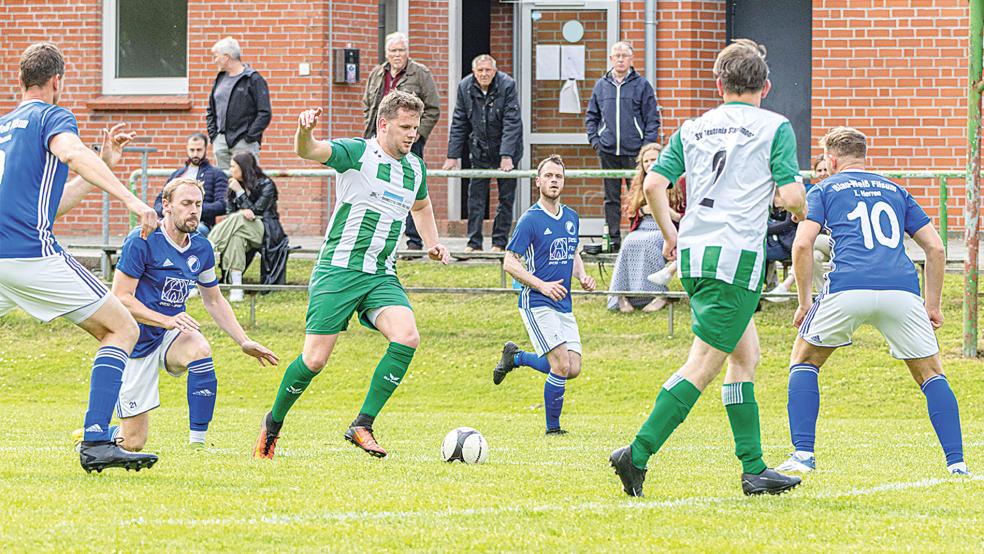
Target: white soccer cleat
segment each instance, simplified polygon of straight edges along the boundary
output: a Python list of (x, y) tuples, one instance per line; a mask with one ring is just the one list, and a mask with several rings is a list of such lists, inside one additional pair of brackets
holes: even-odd
[(790, 455), (787, 460), (775, 468), (776, 471), (787, 473), (809, 473), (816, 469), (815, 455), (796, 452)]
[(647, 276), (647, 280), (651, 283), (657, 286), (667, 286), (673, 276), (673, 265), (668, 265), (662, 269)]
[(951, 475), (966, 476), (970, 476), (972, 475), (967, 466), (965, 462), (959, 462), (948, 466), (947, 469)]

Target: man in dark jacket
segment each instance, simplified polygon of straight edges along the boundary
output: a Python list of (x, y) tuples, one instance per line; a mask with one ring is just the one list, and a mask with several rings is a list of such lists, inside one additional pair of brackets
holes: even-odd
[[(637, 163), (635, 159), (644, 144), (658, 141), (661, 122), (660, 113), (652, 86), (632, 68), (633, 48), (626, 42), (617, 42), (612, 46), (609, 57), (613, 68), (597, 81), (590, 98), (585, 121), (589, 142), (598, 153), (603, 169), (633, 169)], [(614, 250), (618, 249), (620, 242), (621, 200), (622, 179), (604, 179), (604, 194), (605, 218)]]
[[(187, 145), (188, 158), (183, 167), (177, 170), (168, 177), (167, 182), (183, 177), (192, 178), (204, 184), (204, 195), (201, 216), (198, 228), (199, 233), (206, 237), (215, 224), (216, 217), (226, 213), (226, 198), (228, 183), (228, 177), (218, 168), (210, 164), (206, 156), (208, 139), (203, 133), (194, 133), (188, 138)], [(159, 216), (163, 218), (162, 192), (156, 196), (154, 207)]]
[(208, 134), (213, 143), (213, 148), (219, 168), (228, 170), (232, 156), (240, 152), (250, 152), (258, 159), (262, 135), (271, 121), (271, 108), (267, 83), (260, 74), (240, 60), (241, 51), (237, 41), (231, 37), (226, 37), (217, 42), (211, 49), (214, 59), (220, 70), (213, 85), (206, 114)]
[[(523, 154), (523, 127), (515, 81), (509, 75), (497, 71), (495, 59), (484, 53), (472, 61), (473, 73), (458, 83), (455, 109), (449, 135), (448, 158), (443, 166), (445, 170), (458, 168), (467, 142), (472, 168), (512, 170)], [(468, 196), (468, 243), (465, 252), (482, 251), (482, 225), (488, 208), (489, 178), (470, 180)], [(499, 201), (492, 229), (492, 251), (504, 252), (508, 240), (513, 216), (516, 179), (497, 179)]]
[[(408, 38), (404, 33), (396, 32), (385, 36), (385, 53), (387, 61), (375, 67), (367, 78), (366, 87), (362, 100), (365, 122), (364, 138), (376, 137), (376, 128), (378, 120), (378, 108), (383, 97), (394, 89), (414, 94), (423, 101), (425, 107), (420, 119), (420, 125), (417, 132), (417, 139), (410, 150), (423, 159), (424, 145), (440, 117), (440, 98), (431, 72), (425, 65), (410, 59)], [(413, 250), (421, 250), (423, 243), (411, 216), (407, 216), (406, 223), (407, 248)]]

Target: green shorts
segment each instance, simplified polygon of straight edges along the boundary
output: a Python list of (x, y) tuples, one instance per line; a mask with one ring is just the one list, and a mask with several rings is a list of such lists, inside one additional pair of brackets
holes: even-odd
[(361, 323), (372, 330), (376, 329), (368, 317), (370, 312), (376, 309), (391, 306), (404, 306), (412, 309), (405, 291), (396, 276), (387, 274), (377, 275), (369, 274), (359, 271), (335, 267), (315, 267), (309, 286), (309, 303), (306, 319), (306, 334), (328, 335), (336, 334), (347, 329), (351, 316), (357, 312)]
[(727, 353), (732, 353), (745, 331), (754, 314), (759, 302), (761, 290), (754, 291), (713, 278), (680, 278), (683, 286), (689, 297), (692, 315), (692, 330), (700, 339), (717, 349)]

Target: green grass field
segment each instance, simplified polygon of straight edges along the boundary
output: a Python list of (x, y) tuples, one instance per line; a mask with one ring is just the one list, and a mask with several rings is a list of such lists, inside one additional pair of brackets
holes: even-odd
[[(644, 500), (625, 497), (606, 460), (611, 450), (629, 441), (646, 416), (661, 384), (684, 361), (691, 339), (688, 310), (678, 310), (676, 339), (668, 339), (665, 315), (608, 313), (601, 297), (575, 301), (585, 350), (584, 373), (568, 386), (563, 421), (569, 436), (543, 437), (542, 376), (528, 369), (515, 371), (499, 388), (491, 384), (491, 372), (504, 340), (528, 343), (512, 296), (413, 295), (422, 341), (407, 378), (376, 422), (377, 438), (391, 453), (386, 460), (374, 460), (343, 441), (342, 434), (359, 407), (386, 340), (353, 322), (330, 362), (290, 413), (274, 461), (254, 461), (249, 457), (260, 419), (272, 402), (283, 368), (260, 368), (216, 328), (195, 298), (189, 308), (213, 343), (220, 393), (207, 451), (188, 451), (185, 381), (161, 375), (162, 406), (153, 412), (149, 449), (162, 457), (155, 469), (138, 473), (114, 470), (88, 475), (80, 469), (69, 435), (82, 422), (94, 342), (66, 322), (41, 326), (19, 311), (0, 320), (0, 548), (4, 551), (660, 551), (984, 551), (984, 480), (949, 477), (919, 389), (872, 329), (862, 329), (854, 346), (835, 355), (823, 371), (817, 470), (794, 492), (780, 497), (744, 498), (719, 385), (710, 385), (688, 420), (651, 462)], [(788, 352), (795, 332), (789, 325), (793, 305), (768, 305), (757, 317), (763, 352), (756, 394), (761, 406), (766, 462), (778, 465), (790, 450), (785, 409)], [(949, 377), (960, 402), (968, 464), (980, 471), (984, 405), (981, 363), (959, 359), (961, 278), (949, 275), (945, 294), (948, 323), (939, 334)], [(281, 293), (262, 297), (257, 304), (258, 325), (248, 332), (290, 362), (302, 346), (306, 295)], [(459, 264), (443, 269), (432, 263), (402, 263), (401, 273), (407, 286), (498, 286), (496, 266)], [(472, 426), (483, 432), (492, 450), (487, 464), (476, 466), (442, 463), (438, 452), (444, 434), (457, 426)], [(292, 267), (292, 278), (303, 281), (305, 263)], [(242, 321), (247, 319), (248, 304), (236, 307)]]

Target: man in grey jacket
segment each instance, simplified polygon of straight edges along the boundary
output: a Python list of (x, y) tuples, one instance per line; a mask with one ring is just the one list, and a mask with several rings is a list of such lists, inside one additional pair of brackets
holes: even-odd
[[(516, 83), (510, 76), (497, 70), (495, 59), (487, 54), (481, 54), (472, 61), (472, 74), (458, 83), (457, 98), (449, 135), (448, 157), (442, 169), (458, 169), (466, 144), (473, 168), (512, 170), (523, 154), (523, 129)], [(468, 196), (468, 244), (465, 252), (480, 251), (483, 246), (482, 225), (488, 208), (489, 178), (475, 178), (470, 180)], [(513, 206), (517, 179), (498, 178), (498, 204), (492, 230), (492, 251), (505, 252), (513, 217)]]
[[(418, 137), (410, 151), (422, 158), (425, 144), (440, 116), (440, 98), (430, 70), (424, 65), (409, 58), (409, 43), (405, 34), (397, 32), (387, 35), (385, 41), (386, 57), (387, 61), (375, 67), (369, 75), (365, 92), (362, 99), (365, 121), (364, 138), (375, 137), (378, 117), (378, 107), (383, 97), (389, 92), (394, 89), (414, 94), (423, 101), (425, 107), (420, 119)], [(406, 224), (407, 247), (412, 250), (421, 250), (423, 244), (412, 218), (408, 216)]]
[[(625, 42), (617, 42), (612, 46), (609, 58), (613, 67), (596, 84), (590, 98), (585, 120), (588, 139), (593, 148), (598, 152), (603, 169), (630, 169), (636, 167), (635, 159), (643, 145), (658, 141), (661, 122), (660, 113), (652, 86), (632, 68), (633, 54), (632, 46)], [(621, 197), (622, 179), (604, 179), (604, 198), (605, 220), (608, 227), (613, 249), (617, 251), (620, 245)]]

